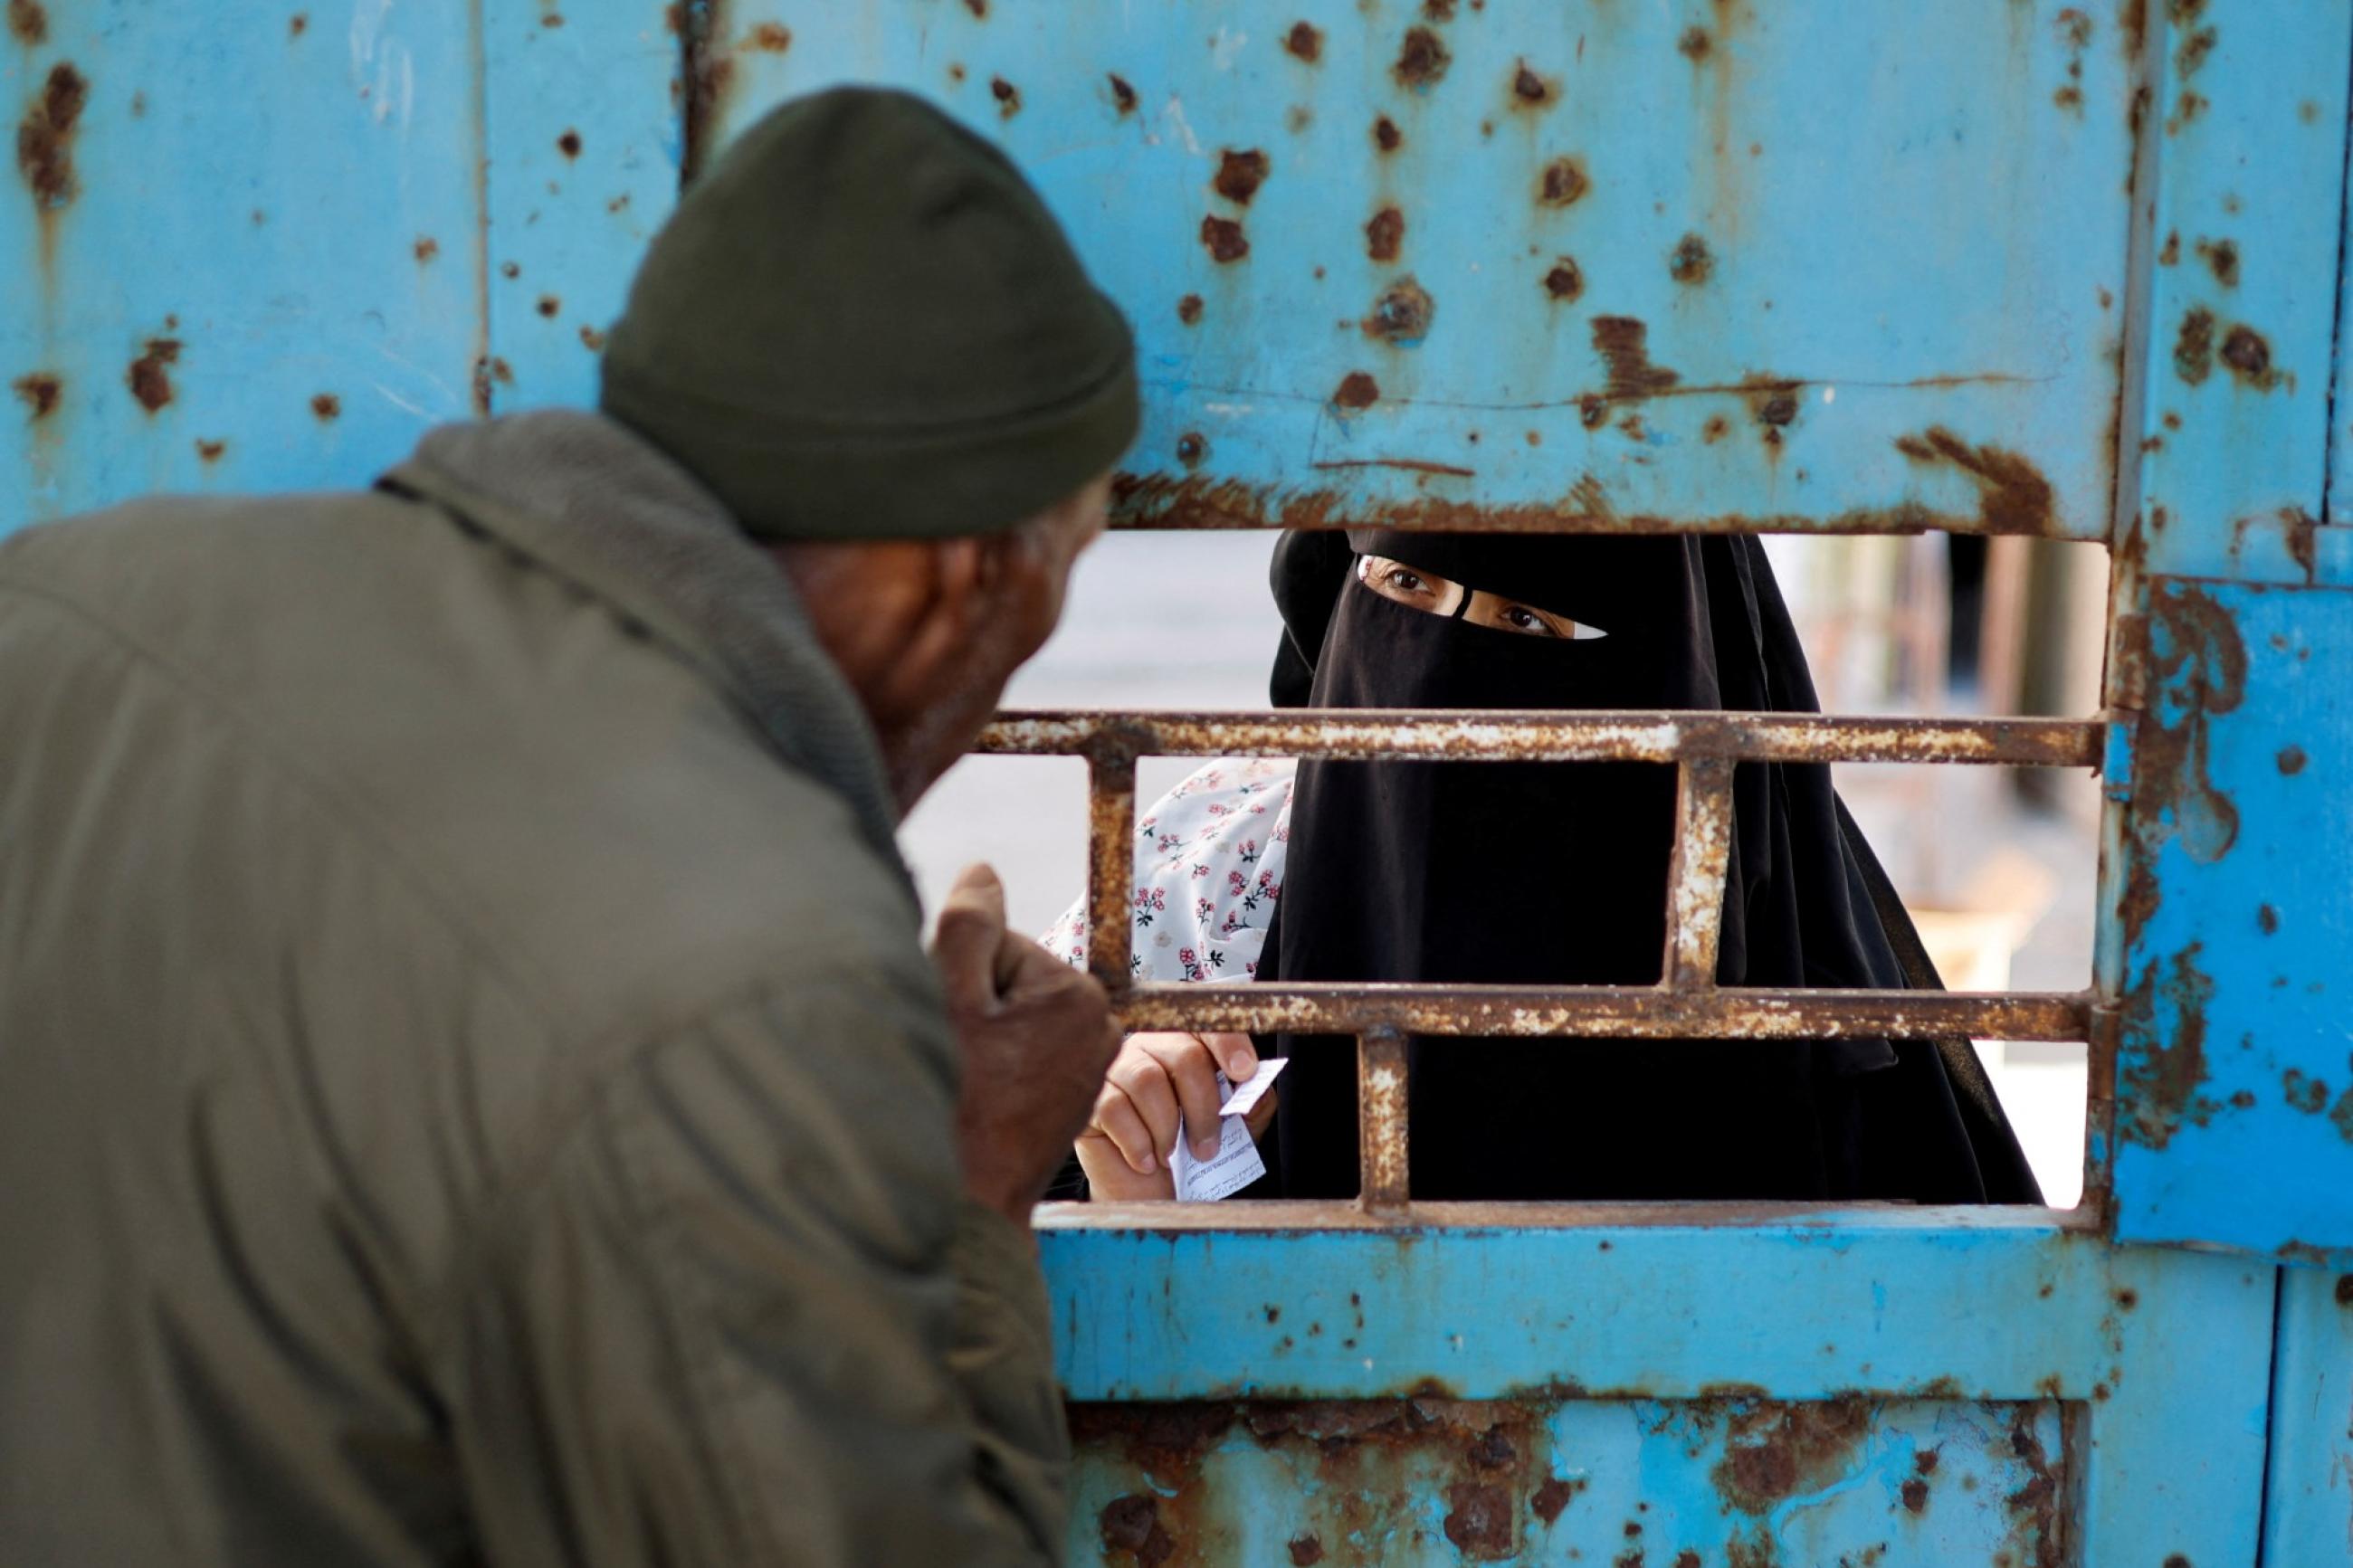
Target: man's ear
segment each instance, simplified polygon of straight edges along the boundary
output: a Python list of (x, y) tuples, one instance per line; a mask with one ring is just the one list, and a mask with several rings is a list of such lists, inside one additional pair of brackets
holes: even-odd
[(989, 558), (990, 538), (958, 537), (931, 542), (924, 550), (925, 592), (901, 660), (912, 671), (928, 673), (966, 656), (973, 637), (987, 616), (993, 578), (1001, 573), (1001, 565)]

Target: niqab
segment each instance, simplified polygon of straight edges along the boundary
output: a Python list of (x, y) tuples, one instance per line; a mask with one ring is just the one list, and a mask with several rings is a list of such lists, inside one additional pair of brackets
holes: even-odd
[[(1411, 1189), (1416, 1199), (1752, 1199), (2040, 1202), (2034, 1182), (1968, 1042), (1419, 1038), (1408, 1042)], [(1762, 551), (1747, 537), (1476, 536), (1360, 531), (1284, 537), (1272, 573), (1287, 631), (1271, 682), (1277, 706), (1318, 708), (1818, 710), (1802, 652)], [(1661, 977), (1675, 771), (1666, 764), (1305, 761), (1297, 773), (1283, 899), (1260, 979), (1645, 985)], [(1819, 764), (1742, 763), (1735, 773), (1735, 828), (1717, 979), (1724, 985), (1904, 988), (1937, 984), (1906, 915)], [(1347, 1037), (1283, 1036), (1261, 1044), (1290, 1058), (1268, 1189), (1289, 1196), (1343, 1197), (1357, 1191), (1356, 1049)], [(1393, 602), (1356, 580), (1357, 553), (1379, 555), (1575, 619), (1607, 635), (1576, 640), (1521, 636)]]

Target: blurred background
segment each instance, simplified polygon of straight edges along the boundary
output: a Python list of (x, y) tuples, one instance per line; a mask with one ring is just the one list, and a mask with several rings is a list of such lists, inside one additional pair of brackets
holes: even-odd
[[(1808, 650), (1825, 710), (1842, 712), (1968, 716), (2089, 714), (2098, 710), (2107, 561), (2102, 548), (2035, 539), (1931, 534), (1911, 537), (1769, 536), (1765, 543)], [(1837, 784), (1904, 895), (1948, 985), (1956, 989), (2075, 990), (2091, 980), (2099, 784), (2086, 774), (2052, 770), (1861, 765), (1837, 768)], [(1124, 532), (1110, 535), (1082, 561), (1061, 629), (1008, 692), (1008, 707), (1261, 709), (1280, 624), (1265, 584), (1271, 533)], [(1040, 933), (1083, 892), (1085, 767), (1074, 758), (966, 758), (934, 790), (902, 828), (902, 843), (931, 910), (962, 865), (987, 859), (1003, 875), (1015, 925)], [(1983, 1042), (1978, 1047), (2052, 1204), (2070, 1207), (2080, 1195), (2087, 1068), (2083, 1045)], [(1139, 767), (1139, 811), (1198, 763), (1147, 758)]]

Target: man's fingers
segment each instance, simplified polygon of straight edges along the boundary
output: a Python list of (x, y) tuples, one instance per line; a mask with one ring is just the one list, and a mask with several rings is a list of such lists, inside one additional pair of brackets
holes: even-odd
[(1124, 1093), (1115, 1089), (1107, 1089), (1098, 1101), (1090, 1131), (1100, 1135), (1113, 1145), (1131, 1170), (1141, 1175), (1152, 1175), (1161, 1167), (1150, 1131)]
[(1205, 1160), (1215, 1155), (1222, 1137), (1219, 1110), (1221, 1101), (1217, 1078), (1219, 1066), (1199, 1037), (1187, 1034), (1155, 1034), (1138, 1036), (1134, 1043), (1160, 1064), (1173, 1086), (1194, 1154)]
[(1007, 935), (1004, 889), (995, 871), (986, 865), (974, 865), (960, 873), (942, 902), (933, 952), (934, 962), (952, 994), (965, 1002), (978, 1000), (984, 986), (990, 999), (998, 994), (999, 955)]
[(1201, 1039), (1233, 1085), (1239, 1087), (1256, 1074), (1260, 1064), (1250, 1036), (1243, 1033), (1212, 1033), (1200, 1036)]
[(1082, 977), (1085, 973), (1066, 963), (1037, 942), (1017, 932), (1006, 931), (1000, 945), (996, 972), (999, 993), (1010, 1002), (1023, 1001), (1033, 994), (1069, 984), (1074, 976)]
[(1254, 1140), (1262, 1137), (1275, 1116), (1280, 1090), (1271, 1088), (1244, 1116), (1245, 1124)]

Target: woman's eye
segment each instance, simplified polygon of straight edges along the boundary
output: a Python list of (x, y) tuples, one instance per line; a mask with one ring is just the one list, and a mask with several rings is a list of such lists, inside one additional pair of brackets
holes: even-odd
[(1408, 593), (1423, 591), (1427, 585), (1416, 574), (1401, 569), (1392, 568), (1386, 578), (1389, 584)]
[(1502, 617), (1513, 629), (1525, 634), (1547, 637), (1557, 637), (1560, 634), (1547, 619), (1525, 606), (1514, 605), (1504, 607)]

